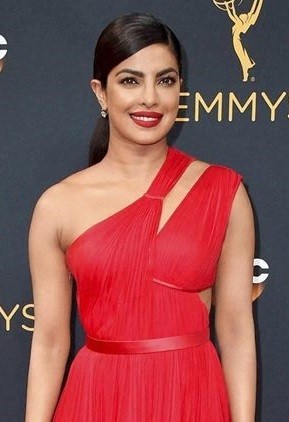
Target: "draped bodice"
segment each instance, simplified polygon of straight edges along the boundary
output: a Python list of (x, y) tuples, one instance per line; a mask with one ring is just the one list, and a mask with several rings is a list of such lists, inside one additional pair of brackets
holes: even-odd
[[(208, 324), (208, 314), (204, 304), (196, 293), (214, 285), (218, 261), (226, 231), (231, 207), (234, 196), (242, 177), (239, 173), (228, 167), (216, 164), (210, 164), (188, 191), (164, 225), (159, 231), (159, 225), (163, 207), (163, 201), (188, 166), (196, 158), (169, 145), (163, 164), (145, 194), (127, 206), (90, 227), (72, 242), (66, 251), (66, 262), (76, 281), (77, 287), (77, 301), (81, 318), (85, 331), (98, 338), (143, 338), (188, 333), (195, 326)], [(176, 315), (168, 315), (164, 304), (168, 300), (175, 303)], [(187, 315), (190, 307), (191, 314)]]

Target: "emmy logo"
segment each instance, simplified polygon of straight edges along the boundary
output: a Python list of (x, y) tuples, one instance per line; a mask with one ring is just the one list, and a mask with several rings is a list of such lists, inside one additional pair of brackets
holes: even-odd
[[(251, 26), (255, 25), (260, 13), (263, 2), (263, 0), (254, 0), (251, 9), (248, 13), (237, 13), (235, 4), (237, 1), (235, 0), (213, 0), (213, 3), (220, 9), (227, 12), (228, 16), (232, 20), (233, 24), (232, 30), (233, 46), (236, 54), (240, 62), (242, 69), (243, 77), (243, 81), (248, 81), (249, 74), (249, 70), (255, 66), (255, 62), (249, 55), (247, 51), (243, 46), (241, 38), (241, 34), (246, 34)], [(244, 1), (242, 0), (238, 0), (237, 7)]]

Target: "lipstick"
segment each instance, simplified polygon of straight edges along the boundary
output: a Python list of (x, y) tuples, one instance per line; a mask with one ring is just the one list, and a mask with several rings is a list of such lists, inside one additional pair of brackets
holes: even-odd
[(160, 113), (151, 111), (137, 111), (135, 112), (130, 114), (131, 117), (134, 122), (139, 126), (148, 128), (157, 126), (160, 122), (164, 114)]

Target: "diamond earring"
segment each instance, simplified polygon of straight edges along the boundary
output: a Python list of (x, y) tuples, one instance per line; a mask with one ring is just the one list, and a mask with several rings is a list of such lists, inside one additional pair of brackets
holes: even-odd
[(107, 112), (106, 110), (102, 109), (100, 114), (102, 114), (100, 115), (104, 118), (106, 118), (108, 113)]

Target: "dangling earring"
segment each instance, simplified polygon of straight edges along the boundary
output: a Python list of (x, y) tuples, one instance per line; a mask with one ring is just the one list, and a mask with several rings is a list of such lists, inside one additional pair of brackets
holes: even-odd
[(100, 114), (102, 114), (100, 115), (104, 118), (106, 118), (108, 113), (107, 112), (106, 110), (102, 109)]

